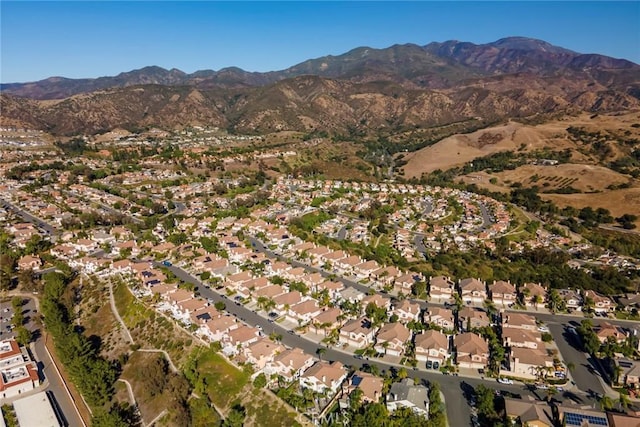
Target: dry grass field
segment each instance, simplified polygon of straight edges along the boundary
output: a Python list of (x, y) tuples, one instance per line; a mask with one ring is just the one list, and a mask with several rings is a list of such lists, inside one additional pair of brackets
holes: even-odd
[(618, 115), (603, 115), (591, 116), (587, 114), (576, 116), (568, 116), (562, 119), (534, 126), (525, 125), (511, 121), (503, 125), (481, 130), (469, 134), (453, 135), (435, 144), (404, 156), (407, 163), (404, 168), (405, 178), (418, 177), (423, 173), (428, 173), (438, 169), (444, 170), (467, 163), (478, 157), (483, 157), (501, 151), (530, 151), (548, 148), (557, 151), (572, 149), (572, 162), (577, 163), (590, 163), (595, 164), (596, 160), (577, 151), (576, 143), (570, 140), (566, 129), (571, 126), (585, 128), (588, 132), (605, 131), (613, 134), (626, 135), (630, 138), (640, 138), (640, 129), (631, 125), (640, 124), (640, 112), (634, 112)]
[[(521, 183), (523, 187), (530, 187), (537, 186), (541, 192), (550, 192), (565, 187), (571, 187), (582, 192), (605, 191), (610, 186), (629, 182), (630, 177), (601, 166), (574, 164), (560, 164), (555, 166), (525, 165), (518, 168), (497, 173), (475, 173), (463, 178), (465, 182), (470, 183), (474, 182), (480, 186), (485, 187), (491, 190), (508, 191), (512, 183)], [(489, 180), (496, 177), (496, 184), (492, 185)], [(492, 187), (486, 186), (487, 182)]]
[[(589, 206), (595, 208), (604, 208), (609, 210), (614, 217), (620, 216), (626, 213), (640, 215), (640, 187), (608, 191), (600, 193), (586, 194), (541, 194), (542, 199), (551, 200), (560, 207), (571, 206), (577, 208), (581, 208)], [(640, 225), (640, 220), (635, 223)]]

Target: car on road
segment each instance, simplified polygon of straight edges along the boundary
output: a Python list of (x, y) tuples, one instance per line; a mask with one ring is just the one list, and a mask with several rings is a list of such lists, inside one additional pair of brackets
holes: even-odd
[(497, 381), (502, 384), (512, 385), (513, 383), (513, 381), (509, 379), (505, 378), (498, 378), (498, 380)]
[(162, 262), (163, 265), (168, 267), (172, 266), (172, 263), (170, 261), (166, 260)]

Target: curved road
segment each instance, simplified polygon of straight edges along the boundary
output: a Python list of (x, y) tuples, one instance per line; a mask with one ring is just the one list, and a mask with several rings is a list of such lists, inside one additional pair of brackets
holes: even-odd
[[(265, 316), (246, 308), (211, 289), (204, 286), (199, 280), (177, 266), (170, 266), (169, 269), (181, 280), (195, 284), (201, 296), (215, 302), (224, 302), (226, 311), (248, 324), (260, 327), (266, 335), (274, 333), (282, 336), (281, 342), (290, 347), (298, 347), (308, 354), (317, 355), (320, 348), (324, 349), (323, 359), (335, 361), (339, 361), (345, 365), (360, 369), (365, 364), (377, 366), (381, 372), (402, 367), (402, 365), (387, 363), (378, 359), (366, 360), (358, 359), (352, 354), (333, 348), (329, 348), (300, 336), (276, 323), (272, 322)], [(538, 399), (545, 397), (522, 385), (498, 385), (493, 379), (485, 379), (444, 375), (438, 371), (414, 370), (409, 369), (409, 377), (416, 378), (426, 381), (435, 381), (440, 383), (442, 391), (445, 396), (449, 425), (454, 426), (470, 425), (471, 412), (468, 402), (463, 396), (465, 391), (480, 384), (484, 384), (517, 395), (523, 395), (527, 394)], [(578, 395), (566, 391), (564, 396), (555, 396), (560, 400), (566, 398), (585, 403), (593, 400), (587, 393)], [(345, 284), (366, 292), (370, 288), (347, 279), (341, 279)], [(600, 384), (592, 383), (587, 384), (580, 380), (581, 385), (588, 386), (588, 390), (598, 392)], [(264, 250), (269, 256), (276, 256), (257, 241), (251, 239), (258, 250)], [(293, 260), (291, 265), (304, 267), (316, 271), (320, 271)], [(430, 304), (423, 301), (415, 300), (424, 308)], [(160, 267), (162, 263), (154, 262), (156, 267)], [(324, 276), (330, 273), (321, 271)]]

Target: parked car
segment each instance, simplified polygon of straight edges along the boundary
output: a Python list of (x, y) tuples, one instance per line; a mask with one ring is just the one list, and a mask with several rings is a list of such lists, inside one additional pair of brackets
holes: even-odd
[(498, 380), (497, 381), (502, 384), (512, 385), (513, 383), (513, 381), (509, 379), (505, 378), (498, 378)]

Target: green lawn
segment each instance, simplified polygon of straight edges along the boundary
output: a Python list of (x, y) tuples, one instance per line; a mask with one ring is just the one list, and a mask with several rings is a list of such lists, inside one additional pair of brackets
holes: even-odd
[(250, 374), (236, 368), (230, 364), (220, 355), (211, 350), (207, 349), (202, 351), (198, 351), (196, 362), (197, 369), (200, 379), (206, 387), (206, 392), (213, 403), (218, 407), (227, 407), (231, 405), (235, 399), (238, 399), (241, 391), (249, 381)]

